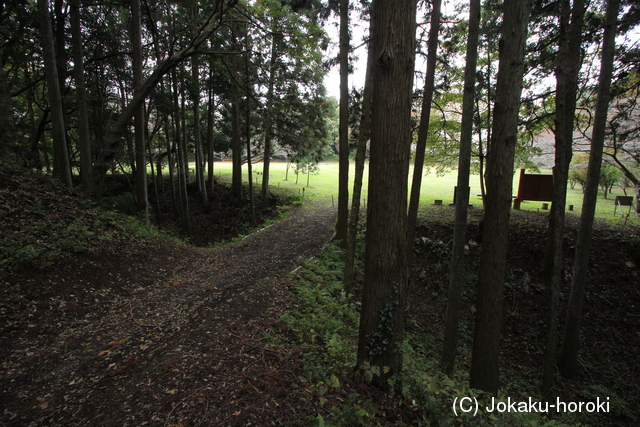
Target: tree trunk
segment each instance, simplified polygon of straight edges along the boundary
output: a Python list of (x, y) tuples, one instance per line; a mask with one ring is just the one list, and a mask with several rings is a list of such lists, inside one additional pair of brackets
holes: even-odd
[(79, 12), (79, 0), (71, 0), (70, 5), (70, 13), (74, 67), (74, 78), (76, 87), (78, 119), (78, 132), (80, 159), (80, 176), (85, 191), (89, 193), (92, 191), (92, 184), (91, 171), (92, 167), (91, 148), (91, 141), (89, 129), (87, 100), (83, 61), (83, 48)]
[[(160, 175), (160, 179), (156, 176), (154, 167), (154, 163), (152, 155), (151, 146), (151, 139), (147, 134), (145, 138), (145, 143), (147, 151), (147, 155), (149, 156), (149, 164), (151, 171), (151, 179), (153, 187), (155, 199), (155, 213), (157, 222), (160, 223), (162, 222), (162, 211), (160, 206), (158, 182), (159, 184), (161, 177), (161, 172)], [(162, 156), (159, 155), (159, 165), (161, 168), (161, 160)], [(148, 124), (148, 119), (145, 119), (147, 122)]]
[(349, 33), (348, 25), (349, 21), (349, 0), (340, 0), (340, 49), (339, 53), (340, 71), (340, 90), (339, 113), (339, 173), (338, 206), (336, 230), (336, 240), (339, 246), (346, 250), (347, 241), (348, 219), (349, 209), (348, 205), (349, 189), (349, 125), (348, 120), (349, 116), (348, 71)]
[[(181, 145), (183, 150), (184, 168), (186, 183), (190, 182), (190, 173), (188, 151), (187, 135), (186, 116), (186, 99), (185, 86), (184, 84), (180, 86), (180, 115), (182, 134), (181, 139), (183, 142)], [(184, 72), (183, 66), (180, 71)]]
[(556, 61), (556, 143), (552, 205), (549, 220), (549, 233), (543, 275), (546, 279), (549, 296), (549, 306), (547, 320), (547, 342), (544, 356), (542, 393), (546, 396), (550, 393), (555, 381), (558, 319), (560, 294), (562, 278), (562, 266), (566, 196), (569, 168), (572, 155), (574, 120), (578, 87), (578, 74), (581, 63), (581, 39), (584, 10), (583, 0), (574, 0), (572, 13), (570, 0), (562, 0), (561, 7), (559, 48)]
[(181, 133), (180, 106), (178, 92), (178, 83), (175, 70), (172, 70), (172, 80), (174, 88), (173, 92), (174, 122), (175, 148), (177, 153), (178, 177), (178, 192), (179, 210), (181, 218), (183, 234), (190, 235), (190, 225), (189, 210), (187, 188), (187, 183), (185, 158), (185, 151), (182, 145), (186, 145)]
[(438, 37), (440, 26), (441, 12), (441, 0), (434, 0), (432, 6), (431, 20), (429, 34), (427, 58), (427, 69), (425, 77), (425, 81), (423, 98), (416, 150), (410, 200), (408, 211), (408, 233), (407, 237), (409, 264), (413, 262), (413, 252), (418, 209), (420, 198), (420, 194), (426, 146), (429, 129), (430, 115), (434, 91), (435, 72), (437, 55)]
[(165, 131), (166, 137), (167, 159), (169, 171), (169, 183), (174, 211), (179, 211), (179, 207), (175, 183), (175, 176), (173, 150), (170, 131), (169, 117), (165, 117)]
[(250, 224), (253, 228), (256, 224), (255, 205), (253, 186), (252, 164), (251, 147), (250, 115), (250, 96), (248, 93), (246, 97), (245, 126), (246, 127), (245, 131), (247, 155), (247, 169), (249, 181), (248, 184), (249, 197), (250, 217)]
[(45, 75), (49, 96), (51, 109), (53, 132), (54, 160), (53, 175), (60, 180), (70, 189), (72, 188), (72, 182), (65, 131), (62, 102), (54, 47), (51, 21), (49, 11), (48, 0), (37, 0), (38, 11), (41, 28), (42, 50), (45, 69)]
[(263, 176), (261, 196), (263, 209), (269, 206), (269, 173), (271, 153), (272, 129), (272, 122), (274, 89), (276, 74), (276, 60), (278, 52), (278, 37), (274, 33), (272, 41), (269, 77), (266, 104), (266, 112), (264, 130), (265, 136), (264, 145), (263, 168)]
[[(487, 155), (490, 151), (490, 146), (492, 134), (491, 126), (487, 125), (487, 129), (486, 146), (483, 153), (482, 138), (479, 139), (479, 177), (483, 207), (486, 206), (486, 162)], [(492, 113), (491, 83), (492, 59), (491, 41), (489, 39), (489, 35), (487, 35), (487, 69), (486, 76), (487, 98), (487, 122), (491, 121)], [(486, 4), (490, 4), (488, 0)]]
[[(126, 143), (126, 153), (127, 159), (133, 175), (137, 174), (136, 173), (136, 162), (134, 142), (132, 138), (131, 132), (127, 129), (124, 135)], [(119, 88), (121, 105), (123, 109), (126, 108), (127, 102), (127, 94), (125, 90), (125, 85), (124, 81), (120, 80), (119, 83)]]
[[(135, 160), (136, 165), (135, 170), (135, 188), (136, 200), (138, 208), (143, 213), (145, 221), (149, 220), (147, 176), (145, 145), (145, 121), (144, 102), (142, 102), (134, 114), (134, 138)], [(131, 0), (131, 6), (132, 20), (131, 24), (132, 48), (133, 83), (134, 97), (140, 92), (142, 81), (142, 54), (141, 31), (141, 23), (140, 0)]]
[(232, 105), (232, 141), (231, 145), (232, 149), (232, 190), (233, 194), (236, 199), (239, 206), (242, 205), (242, 145), (240, 129), (240, 104), (239, 95), (236, 93), (233, 98)]
[(53, 24), (52, 29), (54, 33), (54, 38), (56, 57), (56, 65), (58, 77), (58, 81), (61, 93), (62, 102), (64, 106), (64, 93), (67, 70), (66, 66), (67, 60), (66, 56), (65, 25), (65, 14), (63, 11), (63, 0), (53, 0)]
[[(158, 188), (157, 192), (164, 194), (163, 175), (162, 169), (163, 167), (163, 160), (165, 156), (168, 156), (168, 152), (159, 155), (156, 162), (156, 178), (155, 178)], [(163, 149), (162, 145), (166, 144), (160, 136), (159, 141), (159, 149)], [(163, 122), (166, 119), (162, 118)]]
[(561, 374), (569, 378), (576, 378), (579, 369), (578, 356), (580, 345), (580, 332), (582, 316), (582, 307), (588, 270), (588, 266), (590, 243), (598, 191), (608, 109), (610, 97), (610, 89), (613, 71), (617, 17), (619, 10), (619, 0), (608, 0), (603, 41), (601, 64), (589, 162), (579, 230), (576, 245), (576, 252), (573, 269), (573, 275), (569, 300), (563, 344), (558, 364)]
[(200, 89), (199, 66), (197, 59), (197, 55), (193, 55), (191, 60), (193, 83), (192, 97), (193, 107), (194, 133), (194, 137), (196, 160), (196, 172), (198, 187), (205, 211), (208, 212), (210, 208), (208, 198), (204, 172), (204, 156), (202, 148), (200, 117)]
[(183, 150), (182, 146), (185, 142), (179, 138), (176, 142), (177, 146), (178, 160), (178, 180), (180, 200), (180, 207), (182, 227), (182, 232), (188, 236), (191, 236), (190, 221), (187, 185), (187, 181), (185, 168), (184, 155), (185, 150)]
[(444, 373), (450, 376), (453, 372), (457, 345), (460, 303), (465, 261), (464, 253), (466, 240), (467, 217), (469, 198), (469, 192), (464, 190), (469, 188), (471, 150), (473, 131), (476, 66), (478, 57), (478, 46), (480, 11), (480, 0), (471, 0), (470, 6), (469, 31), (467, 43), (461, 131), (460, 140), (460, 152), (457, 185), (458, 190), (455, 205), (455, 220), (447, 304), (441, 364)]
[(478, 296), (475, 323), (470, 380), (470, 387), (497, 394), (498, 385), (499, 349), (506, 256), (513, 175), (514, 158), (517, 135), (518, 116), (524, 68), (524, 53), (530, 9), (528, 0), (506, 0), (504, 4), (504, 12), (496, 91), (496, 102), (494, 110), (492, 136), (487, 165), (487, 191), (479, 274)]
[(253, 228), (256, 224), (255, 205), (254, 195), (253, 178), (252, 164), (251, 145), (251, 131), (250, 127), (251, 123), (251, 111), (250, 109), (252, 86), (249, 69), (251, 48), (248, 37), (245, 37), (246, 45), (246, 51), (244, 56), (245, 62), (245, 70), (244, 83), (246, 88), (245, 107), (245, 132), (247, 155), (248, 188), (249, 194), (250, 220), (250, 224)]
[[(33, 110), (32, 103), (30, 100), (28, 103), (29, 118), (33, 124), (33, 133), (30, 152), (33, 162), (28, 165), (35, 167), (38, 171), (42, 171), (43, 165), (40, 156), (40, 148), (42, 148), (43, 156), (47, 161), (47, 172), (50, 172), (47, 155), (44, 144), (44, 134), (47, 121), (47, 117), (50, 111), (51, 110), (44, 110), (41, 117), (37, 120), (38, 124), (35, 126), (36, 120), (35, 112)], [(42, 147), (40, 146), (42, 141)]]
[(416, 0), (400, 0), (395, 2), (373, 0), (371, 14), (371, 38), (370, 47), (373, 51), (374, 64), (372, 78), (373, 87), (371, 117), (372, 122), (365, 264), (365, 274), (358, 344), (357, 366), (362, 369), (366, 362), (379, 371), (379, 375), (373, 379), (377, 385), (384, 386), (391, 375), (400, 371), (402, 366), (400, 347), (403, 339), (408, 273), (406, 261), (408, 167), (409, 163), (411, 138), (411, 109), (415, 56)]
[(0, 158), (4, 162), (14, 162), (13, 158), (15, 150), (16, 135), (15, 128), (11, 94), (2, 58), (0, 56)]
[(211, 89), (209, 90), (208, 111), (207, 136), (208, 158), (208, 180), (209, 190), (213, 192), (215, 184), (214, 173), (214, 131), (215, 109), (215, 101), (214, 96)]
[(480, 108), (478, 103), (476, 99), (477, 117), (478, 143), (478, 147), (479, 181), (481, 191), (480, 195), (484, 209), (485, 194), (486, 195), (484, 176), (484, 162), (485, 158), (483, 141), (482, 132), (482, 118), (480, 112)]
[(372, 50), (368, 48), (366, 71), (362, 103), (362, 110), (360, 119), (357, 150), (355, 160), (355, 173), (352, 199), (348, 225), (347, 244), (345, 256), (345, 269), (343, 278), (344, 288), (347, 295), (352, 294), (353, 290), (355, 259), (355, 252), (357, 236), (357, 228), (359, 220), (360, 204), (360, 199), (362, 192), (362, 185), (367, 144), (369, 140), (371, 132), (371, 95), (372, 91), (371, 76), (373, 64)]

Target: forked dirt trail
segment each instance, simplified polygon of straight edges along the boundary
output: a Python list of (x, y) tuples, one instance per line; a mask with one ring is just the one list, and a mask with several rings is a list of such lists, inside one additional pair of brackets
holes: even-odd
[(335, 210), (319, 204), (299, 208), (281, 221), (234, 244), (210, 250), (163, 243), (123, 244), (92, 255), (85, 255), (52, 271), (7, 276), (2, 287), (0, 329), (0, 409), (1, 424), (12, 426), (68, 425), (85, 426), (176, 426), (309, 424), (310, 406), (299, 405), (309, 393), (299, 379), (301, 367), (296, 353), (274, 343), (269, 331), (280, 327), (276, 319), (290, 304), (289, 283), (283, 277), (299, 263), (318, 252), (331, 238)]

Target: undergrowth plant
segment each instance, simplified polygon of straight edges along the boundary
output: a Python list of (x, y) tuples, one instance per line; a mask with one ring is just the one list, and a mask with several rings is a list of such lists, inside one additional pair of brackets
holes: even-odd
[(347, 299), (342, 286), (342, 273), (344, 266), (344, 254), (336, 245), (329, 245), (318, 257), (307, 262), (295, 274), (292, 278), (297, 299), (294, 310), (283, 315), (282, 319), (288, 326), (290, 330), (296, 333), (297, 340), (307, 351), (305, 358), (305, 380), (310, 382), (330, 380), (332, 375), (337, 378), (348, 374), (355, 364), (356, 349), (355, 342), (359, 316), (357, 312)]
[(335, 245), (328, 245), (318, 257), (308, 261), (292, 275), (291, 280), (295, 286), (296, 301), (292, 310), (284, 314), (281, 319), (287, 324), (289, 331), (293, 333), (293, 343), (302, 349), (304, 375), (299, 379), (307, 384), (317, 398), (319, 407), (323, 408), (325, 416), (318, 414), (309, 420), (320, 426), (374, 425), (375, 404), (356, 393), (350, 393), (347, 399), (340, 403), (328, 404), (328, 393), (333, 389), (341, 388), (343, 380), (352, 376), (356, 360), (356, 348), (359, 313), (355, 306), (347, 297), (343, 289), (342, 278), (344, 267), (344, 252)]
[[(387, 425), (383, 417), (384, 409), (380, 404), (351, 391), (353, 372), (356, 361), (358, 324), (359, 320), (358, 305), (345, 296), (342, 284), (342, 274), (344, 266), (344, 252), (335, 245), (328, 245), (318, 257), (307, 262), (291, 276), (295, 294), (294, 308), (280, 318), (288, 325), (288, 341), (301, 349), (304, 373), (300, 378), (313, 393), (321, 412), (308, 420), (318, 426)], [(403, 371), (389, 379), (390, 397), (397, 405), (404, 407), (413, 414), (415, 425), (470, 426), (498, 425), (511, 426), (557, 426), (566, 425), (544, 413), (490, 412), (486, 409), (499, 402), (509, 403), (508, 391), (502, 390), (496, 398), (468, 388), (469, 377), (464, 370), (458, 370), (450, 377), (442, 374), (435, 354), (439, 354), (438, 339), (419, 333), (406, 334), (402, 347)], [(478, 403), (478, 411), (454, 413), (453, 404), (464, 397)], [(363, 378), (379, 375), (376, 371), (365, 367)], [(344, 398), (337, 400), (331, 397), (337, 393)]]
[(137, 218), (109, 211), (104, 211), (86, 199), (72, 200), (79, 206), (69, 206), (67, 211), (58, 212), (47, 207), (48, 198), (44, 197), (27, 204), (21, 203), (19, 198), (10, 199), (6, 198), (0, 209), (4, 214), (5, 223), (2, 227), (3, 231), (0, 235), (0, 268), (9, 271), (25, 268), (46, 268), (68, 257), (83, 253), (90, 253), (106, 242), (113, 243), (117, 240), (129, 240), (162, 238), (168, 240), (178, 241), (155, 227)]

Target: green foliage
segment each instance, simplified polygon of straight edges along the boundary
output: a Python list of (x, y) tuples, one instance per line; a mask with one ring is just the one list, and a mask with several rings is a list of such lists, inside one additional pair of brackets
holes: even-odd
[(317, 415), (317, 426), (365, 426), (380, 425), (375, 418), (375, 403), (370, 400), (360, 401), (358, 393), (350, 393), (347, 397), (342, 405), (338, 406), (334, 406), (331, 410), (331, 421), (326, 421), (322, 415)]
[[(383, 410), (379, 404), (353, 392), (349, 380), (355, 367), (358, 318), (357, 305), (349, 302), (342, 291), (343, 252), (334, 245), (329, 245), (325, 251), (299, 269), (291, 280), (295, 285), (296, 300), (294, 309), (282, 317), (289, 327), (289, 339), (301, 349), (304, 374), (301, 379), (319, 404), (319, 413), (309, 418), (310, 425), (339, 426), (386, 425), (381, 416)], [(440, 338), (409, 327), (401, 348), (403, 356), (403, 371), (389, 379), (391, 393), (387, 396), (405, 411), (412, 411), (417, 425), (478, 426), (491, 425), (528, 426), (605, 425), (609, 414), (565, 413), (489, 412), (488, 408), (498, 402), (528, 402), (529, 397), (535, 402), (544, 402), (535, 388), (539, 374), (535, 368), (520, 365), (518, 373), (506, 372), (505, 385), (493, 402), (491, 396), (469, 388), (468, 366), (472, 339), (472, 327), (461, 321), (460, 328), (458, 368), (451, 377), (441, 374), (438, 357), (441, 344)], [(605, 388), (594, 383), (581, 383), (583, 388), (571, 400), (586, 402), (609, 397), (611, 412), (621, 419), (635, 420), (628, 409), (621, 391), (629, 389), (623, 383), (629, 372), (621, 369), (620, 384)], [(523, 268), (512, 268), (506, 275), (505, 292), (511, 299), (532, 293), (541, 294), (545, 291)], [(519, 331), (519, 339), (506, 335), (503, 339), (503, 348), (508, 352), (515, 346), (532, 357), (538, 357), (540, 349), (535, 343), (544, 327), (543, 323), (533, 323)], [(445, 245), (437, 240), (422, 242), (417, 243), (433, 263), (450, 257)], [(477, 265), (466, 270), (462, 297), (466, 301), (474, 301), (476, 297)], [(454, 413), (452, 406), (462, 398), (478, 399), (478, 413)], [(380, 375), (382, 369), (365, 363), (361, 373), (366, 381)], [(520, 313), (509, 304), (509, 315), (517, 318)], [(614, 240), (626, 238), (622, 232), (609, 237)], [(585, 369), (592, 372), (592, 367), (587, 365)]]
[(582, 187), (583, 193), (586, 182), (586, 169), (582, 169), (574, 168), (569, 171), (568, 180), (569, 178), (570, 189), (574, 189), (577, 183)]
[(608, 164), (603, 164), (601, 167), (599, 185), (603, 193), (603, 197), (606, 199), (608, 195), (611, 191), (612, 187), (617, 184), (622, 176), (622, 172), (616, 167)]
[(185, 243), (185, 241), (175, 237), (156, 227), (156, 226), (136, 217), (117, 214), (116, 217), (123, 233), (125, 235), (134, 240), (146, 240), (161, 239), (171, 241), (177, 243)]
[(103, 197), (101, 201), (101, 206), (108, 210), (130, 215), (136, 214), (139, 210), (136, 202), (133, 193), (129, 192), (127, 192), (114, 196)]
[[(395, 300), (387, 303), (379, 310), (379, 321), (376, 330), (367, 335), (366, 340), (367, 357), (370, 362), (377, 356), (380, 356), (384, 354), (388, 351), (388, 347), (391, 345), (390, 338), (393, 334), (393, 317), (399, 306), (399, 300)], [(398, 294), (397, 288), (394, 284), (394, 293)], [(380, 377), (380, 371), (375, 374)], [(371, 367), (375, 369), (379, 367)]]
[[(341, 387), (342, 379), (351, 376), (356, 357), (358, 313), (343, 293), (341, 279), (343, 264), (343, 253), (337, 246), (329, 245), (319, 257), (306, 263), (295, 275), (293, 279), (297, 301), (293, 310), (283, 315), (282, 319), (294, 334), (295, 343), (302, 348), (305, 374), (302, 379), (314, 393), (323, 409), (327, 403), (330, 390)], [(466, 397), (479, 398), (482, 405), (489, 405), (488, 397), (468, 388), (468, 376), (458, 371), (451, 379), (442, 374), (434, 358), (425, 356), (436, 344), (432, 338), (424, 335), (408, 335), (402, 349), (404, 361), (403, 371), (390, 379), (390, 385), (396, 397), (422, 416), (423, 424), (476, 426), (501, 424), (523, 426), (554, 425), (538, 414), (496, 414), (483, 411), (477, 415), (461, 414), (457, 418), (452, 409), (452, 402), (457, 398)], [(379, 412), (376, 403), (362, 397), (355, 393), (350, 393), (347, 398), (312, 418), (313, 423), (319, 426), (360, 426), (380, 425)], [(379, 369), (365, 364), (362, 374), (370, 379), (380, 374)]]
[[(459, 143), (459, 135), (461, 127), (460, 119), (458, 115), (450, 116), (443, 111), (432, 109), (424, 160), (426, 168), (424, 173), (429, 173), (431, 167), (435, 168), (436, 176), (442, 176), (457, 167), (458, 163)], [(448, 106), (446, 108), (457, 108), (461, 100), (461, 93), (456, 94), (443, 94), (438, 102)], [(414, 144), (417, 143), (417, 133), (414, 133)]]
[[(303, 379), (319, 398), (321, 406), (326, 402), (324, 396), (329, 389), (340, 387), (341, 379), (349, 377), (356, 362), (356, 346), (359, 315), (353, 304), (348, 299), (343, 290), (342, 275), (344, 268), (344, 253), (337, 245), (330, 244), (318, 257), (307, 262), (296, 272), (292, 279), (295, 286), (296, 301), (294, 309), (282, 316), (290, 331), (294, 332), (295, 343), (303, 349), (303, 364), (305, 373)], [(371, 402), (358, 402), (358, 395), (351, 395), (342, 405), (333, 407), (331, 411), (332, 422), (327, 421), (321, 416), (314, 418), (318, 425), (371, 425), (368, 421), (372, 415)]]
[[(156, 228), (137, 219), (99, 208), (93, 201), (69, 194), (66, 190), (61, 189), (58, 183), (45, 176), (34, 174), (22, 169), (9, 171), (10, 175), (2, 179), (7, 188), (0, 188), (0, 268), (7, 271), (29, 268), (45, 268), (70, 257), (80, 254), (93, 252), (106, 242), (113, 243), (124, 240), (149, 239), (166, 236)], [(0, 169), (0, 177), (7, 173), (7, 169)]]
[[(0, 238), (0, 268), (11, 270), (30, 267), (43, 268), (51, 265), (61, 259), (75, 254), (89, 252), (102, 240), (111, 240), (114, 226), (112, 218), (95, 210), (88, 211), (77, 218), (62, 222), (56, 215), (46, 215), (40, 204), (36, 203), (33, 209), (24, 210), (16, 218), (25, 218), (24, 222), (19, 220), (19, 226), (10, 226), (5, 228)], [(31, 222), (34, 216), (40, 216), (39, 220)]]
[[(349, 342), (349, 338), (355, 338), (354, 331), (357, 327), (358, 315), (348, 301), (342, 289), (342, 274), (344, 267), (344, 252), (336, 246), (330, 245), (318, 258), (308, 262), (297, 273), (293, 280), (298, 303), (295, 310), (284, 315), (283, 319), (297, 335), (300, 342), (310, 352), (305, 361), (306, 377), (309, 381), (330, 378), (332, 374), (339, 377), (355, 364), (355, 347)], [(326, 361), (329, 366), (321, 367), (316, 365), (317, 361)]]
[[(449, 377), (442, 373), (436, 359), (425, 355), (427, 349), (432, 349), (435, 343), (428, 337), (416, 335), (408, 335), (402, 349), (404, 359), (403, 372), (394, 376), (391, 383), (396, 393), (402, 397), (406, 403), (417, 410), (422, 409), (423, 423), (430, 425), (468, 426), (502, 425), (525, 426), (558, 426), (564, 424), (548, 419), (545, 413), (522, 413), (489, 411), (496, 402), (508, 402), (509, 396), (514, 400), (512, 392), (508, 394), (503, 389), (493, 401), (493, 397), (482, 392), (468, 387), (468, 377), (466, 372), (456, 371), (453, 376)], [(462, 405), (467, 409), (473, 406), (474, 410), (467, 412), (460, 410), (460, 405), (454, 411), (454, 405), (459, 404), (462, 398), (470, 405)], [(541, 401), (541, 397), (533, 397), (537, 401)]]
[(293, 194), (287, 194), (285, 197), (285, 203), (288, 205), (297, 206), (302, 205), (303, 201), (303, 197), (301, 195)]
[[(576, 184), (581, 184), (584, 193), (584, 190), (587, 179), (589, 155), (586, 153), (577, 153), (572, 160), (569, 175), (569, 181), (571, 189), (574, 189)], [(603, 197), (606, 199), (614, 186), (620, 183), (621, 179), (624, 177), (619, 168), (607, 163), (602, 163), (600, 172), (599, 185), (602, 191)]]

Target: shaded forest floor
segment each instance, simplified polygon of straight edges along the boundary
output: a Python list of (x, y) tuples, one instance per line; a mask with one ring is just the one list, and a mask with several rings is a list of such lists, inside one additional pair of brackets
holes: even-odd
[[(579, 376), (574, 381), (559, 377), (553, 390), (552, 402), (588, 402), (609, 400), (609, 413), (566, 413), (560, 419), (564, 423), (594, 426), (640, 425), (640, 361), (637, 356), (640, 347), (640, 230), (635, 219), (626, 225), (622, 219), (618, 222), (596, 220), (591, 243), (591, 251), (583, 312)], [(503, 308), (503, 325), (501, 339), (500, 386), (504, 397), (526, 401), (530, 396), (539, 401), (542, 382), (543, 353), (546, 345), (548, 295), (539, 272), (545, 252), (548, 212), (512, 211), (510, 226)], [(453, 209), (427, 209), (426, 219), (417, 234), (423, 237), (416, 243), (417, 261), (414, 265), (410, 314), (407, 323), (409, 335), (427, 339), (415, 339), (414, 347), (424, 348), (428, 356), (439, 360), (446, 306), (451, 239), (453, 234)], [(456, 368), (459, 376), (467, 382), (471, 361), (477, 276), (481, 246), (478, 225), (483, 211), (472, 210), (467, 234), (468, 241), (459, 333), (459, 355)], [(568, 213), (564, 241), (563, 279), (560, 300), (559, 330), (561, 342), (569, 296), (579, 216)]]
[[(346, 378), (322, 395), (305, 380), (303, 346), (287, 344), (292, 333), (280, 319), (283, 314), (300, 307), (287, 274), (329, 242), (335, 217), (333, 208), (316, 203), (290, 209), (287, 217), (234, 243), (215, 248), (197, 247), (171, 242), (150, 229), (130, 224), (124, 217), (112, 215), (65, 191), (44, 177), (0, 170), (0, 226), (3, 231), (0, 263), (0, 423), (11, 426), (46, 425), (106, 426), (313, 425), (319, 412), (327, 416), (331, 404), (345, 403), (356, 394), (377, 405), (370, 412), (379, 425), (405, 425), (432, 418), (421, 408)], [(637, 352), (640, 347), (639, 229), (600, 223), (594, 236), (592, 263), (585, 306), (583, 371), (577, 381), (560, 381), (556, 392), (569, 402), (611, 396), (613, 413), (596, 418), (574, 418), (585, 425), (632, 425), (640, 419), (636, 408), (640, 405)], [(545, 214), (514, 213), (510, 235), (509, 270), (505, 296), (501, 382), (511, 397), (523, 397), (536, 391), (541, 381), (540, 370), (544, 343), (545, 295), (536, 271), (544, 251)], [(446, 291), (452, 212), (446, 208), (425, 210), (426, 219), (417, 241), (407, 325), (413, 347), (438, 358)], [(459, 372), (468, 368), (472, 331), (473, 285), (480, 245), (469, 244), (467, 284), (464, 293)], [(237, 210), (225, 208), (222, 196), (214, 210), (221, 219), (239, 218)], [(212, 232), (206, 216), (193, 215), (198, 237)], [(567, 254), (575, 241), (576, 220), (570, 218), (566, 242)], [(469, 227), (469, 238), (477, 241), (477, 210)], [(570, 279), (571, 259), (566, 257), (565, 282)], [(224, 240), (242, 232), (231, 227)], [(565, 286), (562, 301), (565, 306), (569, 291)]]

